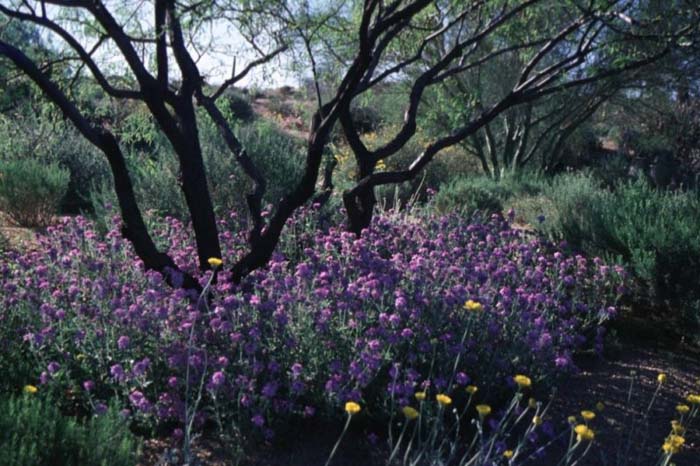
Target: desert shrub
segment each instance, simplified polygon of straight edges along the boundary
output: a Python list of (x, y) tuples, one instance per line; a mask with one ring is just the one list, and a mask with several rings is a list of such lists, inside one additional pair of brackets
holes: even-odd
[(255, 117), (255, 113), (249, 99), (243, 94), (237, 91), (230, 91), (224, 94), (224, 98), (228, 107), (230, 114), (236, 119), (243, 122), (251, 122)]
[(382, 116), (374, 107), (366, 106), (359, 106), (351, 108), (351, 116), (356, 129), (362, 134), (365, 133), (377, 132), (383, 123)]
[(44, 164), (32, 159), (23, 159), (0, 162), (0, 210), (4, 211), (18, 225), (26, 227), (41, 227), (49, 225), (57, 213), (61, 201), (67, 190), (69, 179), (69, 172), (55, 164)]
[(528, 196), (536, 196), (542, 191), (542, 187), (545, 182), (543, 178), (535, 174), (524, 174), (504, 176), (498, 181), (482, 175), (461, 176), (441, 186), (434, 199), (434, 206), (441, 212), (459, 211), (468, 214), (478, 211), (490, 213), (500, 212), (509, 208), (513, 200)]
[(0, 399), (0, 463), (6, 466), (33, 466), (37, 465), (70, 466), (94, 465), (99, 466), (132, 466), (136, 463), (139, 444), (134, 435), (130, 433), (125, 422), (114, 408), (109, 409), (105, 406), (99, 409), (101, 414), (83, 423), (73, 418), (64, 416), (50, 399), (46, 400), (36, 397), (37, 393), (32, 393), (37, 387), (24, 387), (27, 392), (23, 397), (12, 397)]

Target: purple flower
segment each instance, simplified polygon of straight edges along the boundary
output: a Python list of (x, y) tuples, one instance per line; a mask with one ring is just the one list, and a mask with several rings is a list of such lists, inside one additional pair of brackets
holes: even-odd
[(84, 391), (90, 392), (94, 389), (95, 385), (93, 381), (91, 380), (87, 380), (83, 382), (83, 388), (86, 390)]
[(124, 335), (123, 335), (118, 338), (117, 342), (117, 346), (119, 350), (124, 350), (128, 348), (130, 343), (130, 340), (128, 336)]
[(57, 373), (60, 369), (61, 366), (56, 362), (53, 361), (48, 364), (47, 369), (49, 373), (49, 374), (53, 375)]
[(212, 375), (211, 380), (211, 384), (214, 388), (218, 388), (222, 386), (225, 382), (226, 378), (224, 373), (220, 371), (217, 371)]
[(251, 418), (251, 422), (256, 426), (260, 428), (265, 424), (265, 421), (262, 415), (258, 414)]

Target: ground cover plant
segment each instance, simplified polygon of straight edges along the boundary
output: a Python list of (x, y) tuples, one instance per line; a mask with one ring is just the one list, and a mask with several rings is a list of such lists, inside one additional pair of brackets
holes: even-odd
[[(552, 380), (575, 369), (573, 353), (587, 349), (600, 349), (604, 328), (600, 325), (615, 314), (615, 301), (624, 290), (624, 270), (582, 257), (563, 254), (551, 244), (525, 236), (498, 216), (470, 221), (458, 216), (382, 214), (362, 238), (333, 227), (317, 231), (314, 216), (307, 212), (293, 221), (296, 232), (270, 264), (236, 287), (222, 270), (215, 285), (210, 274), (201, 275), (202, 285), (213, 290), (211, 300), (199, 300), (188, 291), (166, 287), (159, 273), (146, 272), (116, 228), (101, 238), (85, 218), (66, 219), (41, 238), (37, 252), (7, 252), (2, 265), (4, 339), (18, 352), (17, 361), (30, 357), (35, 364), (22, 383), (35, 384), (43, 391), (57, 395), (71, 409), (89, 413), (101, 410), (110, 402), (119, 399), (139, 428), (158, 428), (177, 438), (214, 428), (230, 438), (270, 438), (291, 419), (309, 417), (333, 419), (345, 401), (363, 403), (376, 419), (384, 419), (393, 407), (409, 406), (416, 391), (463, 393), (467, 385), (479, 385), (487, 398), (497, 401), (508, 391), (514, 372), (526, 373), (535, 380)], [(173, 218), (159, 223), (159, 236), (179, 252), (174, 256), (184, 270), (196, 268), (196, 257), (183, 224)], [(225, 249), (234, 255), (245, 239), (224, 234)]]

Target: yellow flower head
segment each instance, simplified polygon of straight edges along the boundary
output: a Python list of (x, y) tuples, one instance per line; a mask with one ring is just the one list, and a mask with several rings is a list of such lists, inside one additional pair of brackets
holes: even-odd
[(32, 385), (25, 385), (23, 388), (24, 393), (30, 394), (34, 394), (37, 393), (38, 389), (36, 386)]
[(360, 412), (361, 408), (361, 407), (358, 403), (351, 401), (350, 401), (345, 404), (345, 411), (351, 416)]
[(436, 399), (440, 406), (445, 407), (451, 404), (452, 403), (452, 399), (447, 395), (443, 394), (438, 394), (437, 396), (436, 394)]
[(535, 409), (537, 406), (537, 402), (535, 398), (529, 398), (528, 403), (528, 407), (532, 409)]
[(595, 435), (594, 431), (587, 426), (582, 424), (578, 424), (574, 429), (574, 431), (577, 435), (577, 442), (586, 441), (591, 441), (594, 439)]
[(671, 425), (673, 434), (682, 435), (684, 434), (686, 430), (678, 420), (673, 420), (672, 422), (671, 420)]
[(675, 434), (671, 434), (666, 440), (663, 445), (662, 448), (664, 452), (672, 454), (678, 453), (685, 442), (684, 437)]
[(490, 414), (492, 410), (490, 406), (486, 404), (480, 404), (475, 407), (479, 415), (482, 419)]
[(466, 391), (469, 395), (473, 395), (478, 391), (478, 387), (474, 385), (470, 385), (466, 387)]
[(690, 407), (688, 405), (682, 404), (680, 404), (676, 406), (676, 410), (680, 415), (686, 414), (690, 411)]
[(530, 378), (524, 375), (520, 374), (514, 376), (513, 379), (520, 389), (527, 388), (531, 387), (532, 383)]
[(207, 261), (210, 266), (214, 268), (219, 267), (223, 264), (223, 262), (220, 258), (210, 257)]
[(81, 353), (76, 355), (76, 360), (80, 361), (86, 359), (87, 356), (85, 354)]
[(465, 302), (464, 307), (467, 311), (474, 312), (478, 312), (483, 310), (483, 308), (482, 304), (476, 301), (474, 301), (470, 299)]
[(574, 416), (569, 416), (567, 419), (568, 423), (572, 425), (575, 425), (577, 422), (577, 418)]
[(690, 394), (689, 396), (688, 394), (687, 401), (690, 403), (696, 405), (700, 404), (700, 394)]
[(658, 373), (657, 379), (658, 383), (662, 384), (666, 382), (667, 380), (667, 375), (664, 373), (660, 373), (659, 375)]
[(593, 420), (596, 416), (596, 415), (593, 411), (587, 410), (581, 411), (581, 413), (582, 418), (586, 421), (590, 421)]
[(416, 419), (419, 415), (419, 413), (417, 410), (410, 406), (406, 406), (402, 408), (402, 411), (404, 415), (408, 420), (412, 420)]
[(605, 404), (602, 402), (597, 402), (596, 405), (596, 409), (600, 412), (602, 412), (605, 408)]
[(414, 396), (419, 401), (423, 401), (425, 400), (427, 395), (426, 391), (419, 391), (421, 392), (416, 392)]
[(541, 416), (534, 416), (532, 422), (535, 426), (540, 426), (543, 422)]
[(514, 453), (512, 450), (505, 450), (503, 454), (503, 455), (506, 459), (510, 459), (513, 457)]

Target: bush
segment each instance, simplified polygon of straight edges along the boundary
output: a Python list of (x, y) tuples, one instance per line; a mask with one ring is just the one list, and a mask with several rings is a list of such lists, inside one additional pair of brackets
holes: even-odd
[(139, 444), (115, 409), (104, 408), (106, 412), (82, 424), (73, 418), (63, 416), (50, 400), (43, 401), (30, 393), (22, 397), (11, 397), (0, 400), (0, 463), (4, 466), (30, 466), (41, 465), (64, 466), (132, 466), (137, 462)]
[(58, 208), (67, 190), (70, 176), (68, 171), (55, 164), (44, 164), (32, 159), (23, 159), (0, 162), (0, 208), (17, 224), (24, 227), (43, 227), (49, 225), (58, 212)]
[(228, 109), (234, 118), (243, 122), (251, 122), (255, 117), (255, 113), (249, 99), (244, 95), (237, 91), (230, 91), (223, 95), (228, 105)]

